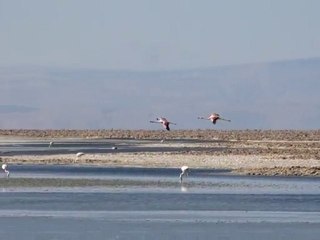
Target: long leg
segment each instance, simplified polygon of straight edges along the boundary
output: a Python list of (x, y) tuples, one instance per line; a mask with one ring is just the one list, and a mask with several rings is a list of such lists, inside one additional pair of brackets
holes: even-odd
[(159, 123), (161, 122), (155, 121), (150, 121), (150, 123)]
[(231, 120), (222, 118), (219, 118), (219, 120), (221, 120), (231, 122)]
[(196, 119), (205, 120), (211, 120), (205, 117), (199, 117)]
[(179, 177), (181, 184), (183, 180), (183, 175), (185, 174), (181, 173)]

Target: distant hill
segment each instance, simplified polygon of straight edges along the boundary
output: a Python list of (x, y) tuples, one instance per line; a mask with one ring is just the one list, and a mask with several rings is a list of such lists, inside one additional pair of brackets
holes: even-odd
[[(91, 69), (72, 69), (29, 66), (0, 67), (0, 128), (28, 128), (41, 129), (45, 128), (56, 129), (108, 129), (112, 128), (123, 129), (161, 129), (160, 126), (149, 124), (149, 121), (158, 116), (165, 116), (179, 124), (173, 128), (183, 129), (200, 128), (233, 129), (319, 129), (320, 109), (320, 58), (298, 60), (216, 67), (204, 69), (158, 72), (140, 72), (97, 70)], [(206, 116), (211, 112), (217, 112), (227, 118), (232, 119), (232, 123), (224, 122), (213, 125), (208, 122), (197, 120), (197, 116)]]

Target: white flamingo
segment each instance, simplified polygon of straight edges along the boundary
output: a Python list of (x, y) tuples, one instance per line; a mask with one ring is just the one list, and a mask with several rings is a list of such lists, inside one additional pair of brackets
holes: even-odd
[(198, 119), (209, 120), (214, 124), (216, 124), (217, 120), (221, 120), (231, 122), (231, 120), (222, 118), (218, 113), (213, 113), (208, 117), (198, 117)]
[(76, 152), (76, 157), (75, 161), (77, 161), (81, 156), (86, 155), (82, 152), (78, 152), (77, 154)]
[(150, 121), (150, 123), (158, 123), (162, 124), (162, 125), (166, 130), (170, 131), (170, 127), (169, 126), (170, 124), (177, 125), (176, 123), (170, 122), (165, 118), (164, 117), (163, 117), (156, 118), (156, 121)]
[(182, 166), (181, 169), (181, 173), (179, 177), (181, 184), (183, 180), (184, 175), (185, 176), (188, 176), (188, 174), (190, 170), (188, 166)]
[(84, 153), (82, 152), (78, 152), (76, 155), (77, 159), (78, 158), (84, 155)]
[(7, 169), (7, 164), (2, 164), (2, 170), (6, 173), (7, 177), (8, 178), (10, 174), (10, 173)]

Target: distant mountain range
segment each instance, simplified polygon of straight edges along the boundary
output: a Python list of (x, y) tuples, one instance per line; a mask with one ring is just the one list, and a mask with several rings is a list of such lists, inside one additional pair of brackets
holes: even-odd
[[(249, 64), (177, 71), (149, 72), (115, 71), (87, 69), (74, 69), (28, 66), (0, 67), (0, 128), (67, 129), (108, 129), (112, 128), (123, 129), (161, 129), (161, 126), (150, 124), (148, 120), (152, 120), (159, 116), (164, 116), (179, 124), (171, 128), (188, 129), (206, 128), (227, 129), (320, 129), (320, 58), (314, 58), (277, 62)], [(231, 123), (223, 122), (213, 125), (206, 121), (197, 120), (197, 116), (207, 116), (212, 112), (217, 112), (226, 118), (232, 119)]]

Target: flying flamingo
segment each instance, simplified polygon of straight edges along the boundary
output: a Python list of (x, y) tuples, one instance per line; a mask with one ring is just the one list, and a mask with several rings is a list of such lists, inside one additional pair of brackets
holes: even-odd
[(150, 121), (150, 123), (161, 123), (164, 128), (169, 131), (170, 131), (170, 129), (169, 125), (171, 124), (176, 125), (176, 123), (170, 122), (165, 118), (164, 117), (160, 117), (155, 119), (157, 120), (155, 121)]
[(181, 173), (179, 177), (181, 184), (183, 180), (183, 176), (185, 176), (186, 175), (187, 177), (190, 170), (188, 166), (182, 166), (181, 169)]
[(7, 164), (2, 164), (2, 168), (5, 173), (6, 173), (8, 179), (10, 173), (7, 169)]
[(217, 120), (221, 120), (231, 122), (231, 120), (225, 119), (221, 117), (218, 113), (212, 113), (209, 117), (205, 118), (207, 117), (198, 117), (198, 119), (209, 120), (214, 124), (216, 124)]

